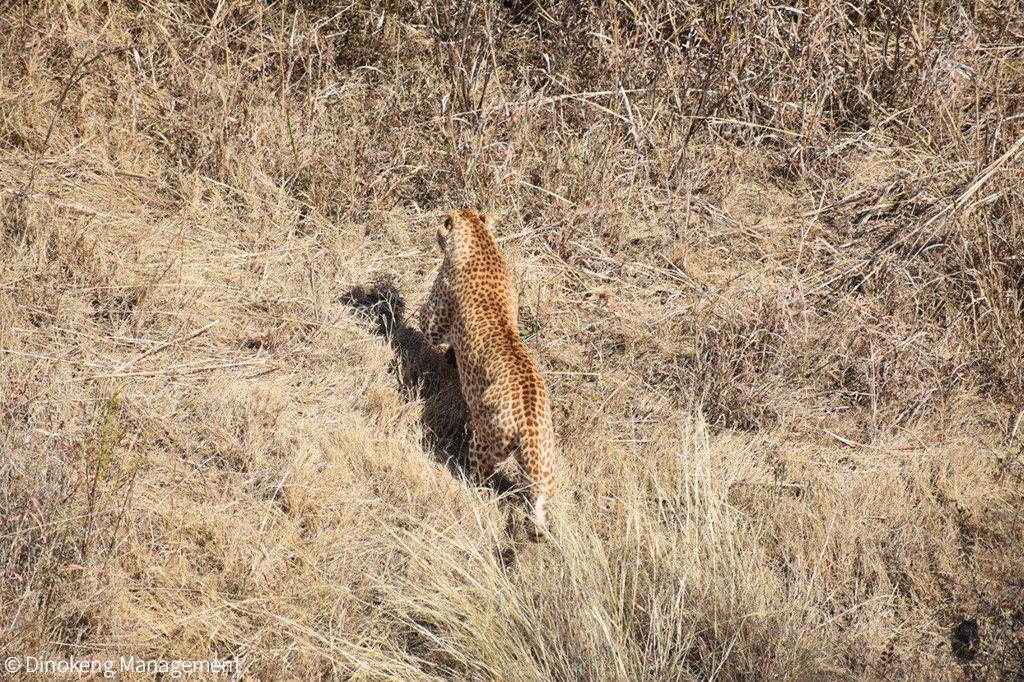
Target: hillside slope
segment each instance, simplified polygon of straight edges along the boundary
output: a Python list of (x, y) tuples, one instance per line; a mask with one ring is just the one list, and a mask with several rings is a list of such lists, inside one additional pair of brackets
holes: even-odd
[[(757, 679), (1013, 679), (1024, 670), (1024, 102), (1024, 10), (1014, 3), (845, 2), (770, 6), (763, 3), (474, 3), (184, 3), (7, 3), (0, 14), (0, 652), (44, 658), (240, 659), (255, 678), (580, 680)], [(520, 330), (550, 383), (561, 456), (551, 540), (526, 542), (515, 495), (475, 489), (462, 480), (466, 411), (442, 349), (426, 346), (412, 314), (426, 295), (439, 257), (434, 235), (441, 214), (463, 204), (492, 210), (520, 292)], [(950, 633), (974, 617), (982, 635), (975, 658), (953, 656)]]

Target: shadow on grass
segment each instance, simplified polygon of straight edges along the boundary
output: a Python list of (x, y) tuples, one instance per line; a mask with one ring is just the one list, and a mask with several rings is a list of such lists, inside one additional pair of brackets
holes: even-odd
[(430, 456), (447, 467), (457, 477), (467, 478), (469, 438), (467, 427), (469, 413), (461, 392), (453, 354), (450, 358), (428, 342), (421, 332), (409, 325), (406, 320), (406, 303), (391, 281), (385, 279), (370, 284), (357, 286), (344, 294), (340, 300), (351, 307), (359, 316), (373, 324), (376, 333), (387, 339), (395, 355), (391, 369), (403, 391), (411, 398), (423, 400), (424, 451)]
[[(422, 422), (424, 429), (423, 448), (427, 455), (448, 468), (452, 475), (472, 483), (468, 467), (469, 437), (467, 426), (470, 413), (461, 393), (454, 354), (451, 348), (445, 353), (429, 343), (421, 332), (407, 323), (405, 301), (389, 278), (368, 284), (357, 286), (342, 295), (339, 301), (351, 307), (356, 314), (374, 325), (375, 332), (387, 340), (395, 355), (392, 371), (403, 391), (412, 399), (420, 398), (423, 402)], [(499, 472), (487, 484), (500, 495), (510, 494), (514, 504), (528, 513), (529, 503), (524, 491)], [(507, 517), (509, 537), (517, 537), (523, 534), (519, 521), (514, 514)], [(514, 548), (499, 549), (499, 560), (507, 569), (514, 563)]]

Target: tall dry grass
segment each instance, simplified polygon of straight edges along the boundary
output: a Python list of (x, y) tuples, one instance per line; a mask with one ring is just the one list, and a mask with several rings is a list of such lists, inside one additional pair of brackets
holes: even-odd
[[(451, 3), (51, 2), (0, 4), (0, 651), (43, 658), (240, 658), (253, 678), (548, 679), (1018, 679), (1024, 672), (1024, 192), (1024, 8), (1008, 0), (799, 2)], [(471, 488), (461, 477), (465, 416), (453, 370), (409, 317), (427, 291), (438, 256), (432, 236), (438, 215), (455, 205), (492, 209), (520, 291), (521, 329), (551, 385), (562, 458), (552, 540), (522, 542), (515, 495)], [(982, 637), (973, 660), (952, 655), (951, 630), (973, 617)]]

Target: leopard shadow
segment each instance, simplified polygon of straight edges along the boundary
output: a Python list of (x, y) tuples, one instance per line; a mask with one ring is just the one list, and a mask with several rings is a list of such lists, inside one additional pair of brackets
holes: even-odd
[[(401, 389), (411, 399), (420, 398), (423, 403), (422, 422), (424, 429), (423, 447), (426, 454), (445, 466), (457, 478), (471, 483), (469, 467), (469, 411), (461, 392), (454, 353), (450, 348), (445, 352), (430, 344), (422, 333), (407, 323), (405, 300), (389, 278), (364, 285), (356, 286), (341, 296), (339, 300), (350, 307), (354, 313), (374, 326), (375, 333), (387, 340), (396, 357), (390, 369), (395, 376)], [(523, 535), (518, 516), (528, 512), (529, 501), (525, 491), (499, 471), (487, 484), (500, 495), (510, 495), (514, 506), (523, 508), (520, 515), (509, 515), (507, 532), (511, 538)], [(499, 558), (507, 569), (513, 561), (506, 548)]]
[[(461, 392), (454, 354), (450, 348), (446, 353), (429, 343), (421, 332), (407, 323), (405, 300), (390, 280), (386, 279), (366, 285), (355, 286), (339, 299), (362, 318), (374, 325), (374, 331), (387, 340), (395, 355), (391, 369), (404, 393), (413, 399), (418, 398), (423, 401), (422, 423), (424, 427), (424, 449), (427, 454), (447, 467), (454, 476), (469, 480), (468, 462), (469, 446), (468, 422), (469, 412)], [(506, 479), (497, 475), (491, 486), (499, 493), (511, 492), (515, 487)]]

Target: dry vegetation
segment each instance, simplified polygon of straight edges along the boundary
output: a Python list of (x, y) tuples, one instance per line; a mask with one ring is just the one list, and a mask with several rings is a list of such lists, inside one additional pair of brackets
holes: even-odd
[[(252, 677), (573, 680), (756, 679), (1022, 679), (1024, 661), (1024, 8), (1014, 0), (769, 2), (506, 3), (61, 1), (0, 3), (0, 652), (49, 657), (243, 658)], [(491, 209), (521, 289), (521, 330), (551, 383), (562, 459), (552, 541), (529, 544), (516, 533), (516, 496), (472, 488), (460, 477), (464, 417), (455, 377), (438, 349), (426, 348), (410, 314), (427, 293), (437, 260), (433, 231), (442, 212), (462, 204)], [(977, 618), (982, 642), (973, 661), (953, 656), (950, 632), (965, 618)]]

